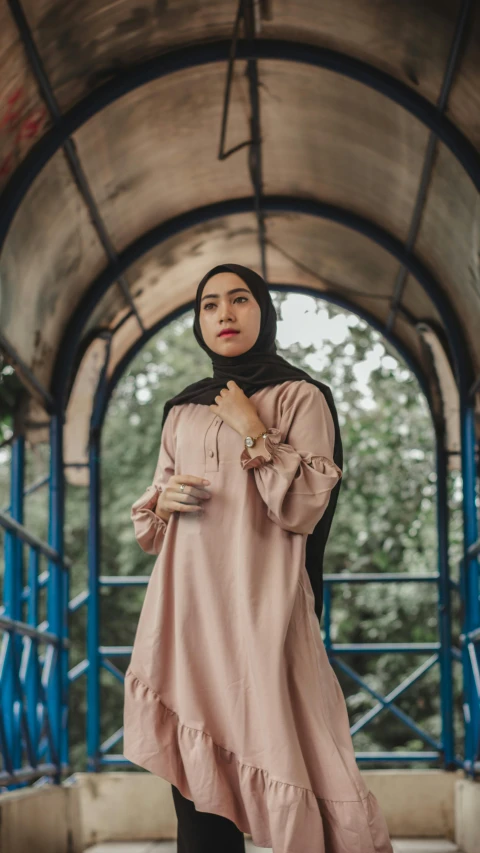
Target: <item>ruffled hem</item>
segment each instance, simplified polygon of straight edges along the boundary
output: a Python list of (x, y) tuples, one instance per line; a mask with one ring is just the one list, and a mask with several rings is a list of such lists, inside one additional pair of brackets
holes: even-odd
[(243, 469), (247, 470), (251, 468), (259, 468), (266, 464), (273, 462), (276, 456), (276, 447), (281, 441), (281, 433), (279, 429), (273, 427), (268, 429), (264, 442), (266, 451), (268, 455), (267, 457), (262, 455), (260, 456), (250, 457), (248, 450), (244, 448), (240, 457), (240, 461)]
[(162, 490), (159, 485), (153, 484), (147, 487), (145, 491), (134, 503), (131, 508), (131, 519), (134, 524), (135, 534), (137, 541), (142, 549), (150, 554), (158, 554), (165, 534), (167, 529), (167, 522), (155, 513), (154, 509), (157, 503), (158, 497)]
[(176, 786), (182, 795), (194, 802), (197, 811), (218, 814), (232, 821), (241, 832), (251, 835), (254, 845), (273, 849), (274, 853), (393, 853), (384, 817), (373, 794), (369, 792), (362, 800), (336, 801), (319, 798), (311, 790), (272, 778), (266, 770), (245, 764), (231, 751), (216, 744), (206, 732), (182, 724), (176, 713), (165, 706), (156, 692), (142, 682), (128, 667), (125, 677), (124, 733), (124, 757)]

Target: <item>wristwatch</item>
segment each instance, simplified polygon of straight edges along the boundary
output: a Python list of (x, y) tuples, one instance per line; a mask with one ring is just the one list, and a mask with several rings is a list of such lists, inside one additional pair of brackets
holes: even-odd
[(250, 448), (254, 446), (256, 442), (260, 437), (264, 437), (264, 439), (267, 435), (268, 431), (266, 431), (255, 437), (249, 436), (245, 437), (244, 441), (245, 447), (249, 447)]

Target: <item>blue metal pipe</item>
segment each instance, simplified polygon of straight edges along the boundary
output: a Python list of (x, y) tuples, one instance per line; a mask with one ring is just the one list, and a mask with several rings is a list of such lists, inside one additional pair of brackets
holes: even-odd
[(449, 547), (448, 473), (448, 458), (445, 452), (444, 435), (443, 431), (436, 434), (436, 463), (437, 481), (436, 500), (437, 522), (437, 555), (439, 580), (438, 585), (438, 622), (441, 647), (439, 652), (441, 700), (442, 736), (445, 768), (449, 770), (455, 769), (453, 693), (451, 644), (451, 619)]
[(421, 739), (432, 746), (436, 749), (441, 750), (441, 744), (434, 738), (418, 726), (411, 717), (400, 709), (390, 700), (380, 694), (374, 689), (350, 667), (334, 655), (333, 660), (336, 666), (347, 675), (364, 690), (374, 697), (374, 698), (399, 719), (410, 729), (416, 733)]
[[(61, 765), (68, 765), (68, 647), (62, 646), (57, 649), (50, 646), (46, 653), (51, 656), (46, 691), (48, 711), (54, 749), (49, 748), (49, 763), (59, 762), (58, 772), (54, 778), (56, 784), (61, 784)], [(50, 471), (49, 494), (49, 543), (62, 560), (64, 552), (63, 532), (64, 528), (64, 488), (63, 465), (63, 416), (55, 412), (51, 419), (50, 430)], [(59, 638), (68, 638), (68, 610), (65, 606), (65, 585), (67, 581), (64, 568), (61, 561), (48, 560), (47, 615), (49, 630)]]
[(88, 601), (87, 646), (88, 669), (87, 674), (87, 767), (90, 772), (99, 772), (100, 742), (100, 657), (99, 653), (100, 637), (99, 612), (100, 603), (98, 578), (100, 570), (101, 525), (100, 516), (101, 505), (100, 496), (101, 489), (100, 478), (100, 436), (97, 430), (91, 431), (89, 451), (89, 517), (88, 540)]
[[(16, 661), (20, 660), (22, 648), (22, 636), (13, 630), (10, 634), (3, 634), (3, 644), (0, 671), (2, 678), (1, 705), (4, 725), (5, 749), (11, 773), (20, 769), (22, 760), (20, 734), (19, 700), (17, 680)], [(5, 617), (18, 622), (22, 621), (22, 571), (23, 550), (22, 543), (14, 531), (7, 528), (5, 532), (4, 609)], [(10, 494), (11, 517), (19, 524), (23, 524), (23, 502), (24, 480), (25, 446), (24, 438), (20, 436), (14, 439), (12, 446)]]
[[(465, 635), (480, 627), (479, 578), (478, 559), (469, 552), (472, 547), (474, 553), (478, 535), (477, 506), (476, 508), (475, 417), (474, 407), (468, 393), (468, 386), (464, 385), (460, 391), (461, 431), (462, 441), (463, 514), (464, 524), (463, 558), (461, 564), (461, 581), (463, 612), (463, 631)], [(467, 646), (465, 642), (462, 647), (462, 654), (464, 677), (465, 743), (465, 759), (467, 771), (473, 778), (475, 774), (475, 764), (478, 753), (480, 734), (480, 704), (476, 693), (474, 675)]]
[[(32, 645), (25, 677), (25, 689), (27, 700), (27, 711), (28, 721), (35, 757), (35, 765), (39, 763), (39, 756), (38, 752), (40, 729), (39, 731), (37, 710), (40, 697), (39, 691), (40, 671), (38, 656), (39, 646), (37, 638), (31, 638), (30, 641)], [(38, 623), (38, 601), (39, 588), (38, 581), (39, 559), (38, 551), (34, 548), (29, 548), (28, 584), (29, 590), (27, 622), (35, 631)]]

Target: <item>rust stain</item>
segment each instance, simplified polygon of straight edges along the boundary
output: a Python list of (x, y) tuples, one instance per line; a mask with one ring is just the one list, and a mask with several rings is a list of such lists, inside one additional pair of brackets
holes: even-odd
[(6, 178), (13, 170), (22, 155), (22, 143), (33, 140), (40, 135), (47, 121), (47, 111), (46, 106), (42, 104), (29, 108), (25, 88), (21, 85), (0, 102), (0, 139), (3, 143), (2, 148), (6, 152), (0, 162), (0, 179)]

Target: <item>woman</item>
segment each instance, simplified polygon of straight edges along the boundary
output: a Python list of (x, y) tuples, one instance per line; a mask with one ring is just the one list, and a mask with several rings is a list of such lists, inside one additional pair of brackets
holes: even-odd
[(213, 375), (189, 386), (165, 405), (159, 457), (152, 483), (132, 506), (132, 519), (141, 549), (157, 557), (148, 586), (125, 679), (124, 754), (131, 761), (170, 781), (178, 820), (178, 850), (182, 853), (238, 853), (245, 850), (243, 833), (249, 833), (257, 847), (273, 848), (274, 853), (392, 853), (387, 828), (375, 797), (368, 790), (356, 764), (344, 698), (323, 646), (319, 625), (323, 553), (341, 481), (342, 446), (331, 390), (276, 354), (276, 313), (264, 279), (245, 267), (229, 264), (214, 267), (197, 288), (194, 330), (196, 340), (212, 359)]

